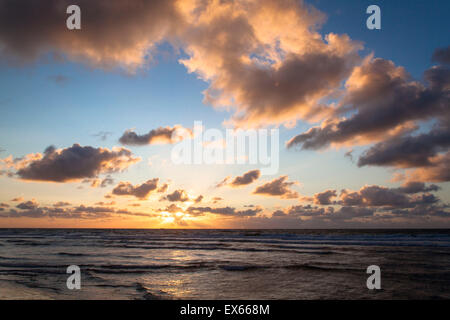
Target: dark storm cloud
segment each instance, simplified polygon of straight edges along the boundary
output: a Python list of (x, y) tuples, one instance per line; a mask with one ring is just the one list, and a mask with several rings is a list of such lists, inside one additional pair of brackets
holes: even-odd
[(445, 64), (449, 65), (450, 63), (450, 46), (449, 46), (445, 48), (439, 48), (434, 51), (433, 56), (433, 61), (443, 64)]
[(336, 116), (350, 112), (354, 112), (348, 118), (326, 120), (320, 127), (313, 127), (308, 131), (292, 138), (287, 144), (288, 148), (300, 145), (302, 149), (319, 149), (334, 143), (339, 144), (350, 143), (369, 142), (386, 139), (414, 129), (413, 122), (419, 120), (425, 120), (435, 117), (444, 117), (449, 114), (449, 97), (447, 89), (449, 84), (448, 69), (439, 67), (428, 70), (425, 74), (428, 86), (410, 80), (403, 68), (397, 67), (390, 61), (378, 58), (366, 62), (355, 69), (347, 82), (345, 94), (336, 110)]
[(78, 144), (74, 144), (73, 146), (65, 149), (57, 150), (52, 146), (47, 148), (42, 156), (41, 155), (35, 160), (28, 161), (23, 167), (17, 170), (17, 175), (21, 178), (27, 180), (32, 180), (58, 182), (62, 182), (78, 180), (85, 178), (92, 178), (103, 173), (111, 173), (121, 171), (140, 160), (139, 158), (133, 157), (133, 155), (129, 150), (122, 148), (118, 148), (111, 150), (104, 148), (96, 148), (88, 146), (83, 147)]
[(125, 131), (123, 135), (120, 137), (119, 142), (124, 145), (134, 145), (138, 146), (158, 143), (169, 144), (177, 142), (188, 136), (191, 136), (191, 131), (180, 126), (176, 126), (172, 127), (161, 127), (152, 130), (146, 134), (140, 135), (136, 134), (134, 131), (130, 130)]
[(256, 188), (253, 192), (253, 194), (267, 195), (272, 196), (279, 196), (285, 199), (291, 199), (296, 198), (300, 195), (295, 191), (291, 190), (290, 187), (296, 183), (294, 182), (287, 182), (288, 176), (282, 176), (262, 185)]
[(260, 170), (252, 170), (245, 173), (241, 176), (238, 176), (233, 179), (230, 184), (232, 186), (236, 187), (250, 184), (256, 180), (260, 177)]
[(140, 199), (146, 199), (150, 193), (158, 188), (158, 184), (159, 180), (158, 178), (154, 178), (147, 181), (139, 185), (133, 185), (129, 182), (121, 182), (112, 190), (112, 194), (122, 196), (133, 196)]

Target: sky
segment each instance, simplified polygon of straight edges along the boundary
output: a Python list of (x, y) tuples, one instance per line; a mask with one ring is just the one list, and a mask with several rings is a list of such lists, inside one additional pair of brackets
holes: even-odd
[[(450, 114), (449, 110), (450, 70), (449, 3), (442, 1), (396, 1), (252, 0), (208, 1), (192, 0), (111, 2), (107, 1), (0, 1), (0, 227), (129, 228), (445, 228), (450, 227)], [(175, 163), (172, 156), (174, 149), (182, 143), (194, 143), (198, 137), (196, 122), (201, 122), (202, 130), (215, 129), (225, 134), (227, 130), (277, 130), (279, 137), (279, 166), (268, 175), (261, 164)], [(381, 10), (381, 29), (368, 30), (366, 8), (374, 3)], [(66, 7), (77, 4), (81, 12), (81, 29), (68, 30)], [(216, 152), (228, 148), (222, 141), (216, 141)]]

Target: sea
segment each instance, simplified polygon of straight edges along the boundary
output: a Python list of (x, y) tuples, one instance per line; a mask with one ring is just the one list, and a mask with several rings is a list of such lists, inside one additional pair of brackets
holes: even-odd
[[(340, 300), (359, 299), (450, 299), (450, 230), (209, 230), (141, 229), (0, 229), (0, 299), (115, 299), (138, 300), (207, 299), (234, 300), (267, 299), (271, 300), (326, 299)], [(380, 267), (381, 289), (371, 289), (367, 288), (367, 268), (373, 265)], [(68, 267), (74, 265), (79, 268), (80, 289), (68, 289), (67, 281), (74, 274), (68, 273)]]

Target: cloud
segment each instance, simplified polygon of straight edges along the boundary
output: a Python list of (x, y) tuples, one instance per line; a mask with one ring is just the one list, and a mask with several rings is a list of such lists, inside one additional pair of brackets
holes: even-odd
[(166, 183), (163, 184), (163, 185), (158, 188), (157, 192), (162, 193), (163, 193), (167, 191), (169, 185)]
[(329, 220), (327, 221), (351, 220), (355, 218), (363, 218), (371, 216), (375, 213), (375, 209), (360, 207), (348, 206), (344, 206), (336, 210), (332, 207), (325, 208), (321, 207), (306, 205), (308, 206), (299, 205), (295, 205), (287, 208), (283, 210), (277, 210), (272, 214), (272, 218), (295, 218), (300, 219), (304, 221), (319, 221), (323, 222)]
[(362, 154), (358, 161), (358, 167), (370, 165), (374, 166), (393, 166), (403, 168), (430, 166), (432, 160), (439, 152), (447, 149), (450, 145), (450, 130), (445, 130), (442, 128), (437, 128), (429, 132), (410, 137), (410, 135), (398, 137), (376, 144)]
[(450, 65), (450, 46), (449, 46), (445, 48), (439, 48), (434, 51), (433, 55), (432, 60), (439, 63), (444, 64)]
[[(134, 1), (130, 3), (111, 3), (106, 0), (91, 1), (81, 0), (77, 2), (82, 11), (82, 30), (71, 31), (65, 27), (66, 7), (72, 3), (68, 0), (52, 0), (28, 4), (24, 6), (8, 0), (0, 0), (0, 54), (4, 60), (21, 63), (34, 61), (51, 53), (57, 58), (64, 58), (96, 67), (108, 69), (120, 67), (132, 73), (148, 65), (158, 50), (158, 45), (167, 41), (178, 51), (183, 51), (187, 56), (179, 60), (188, 69), (210, 84), (204, 92), (204, 102), (217, 107), (232, 107), (235, 111), (231, 121), (238, 125), (258, 125), (278, 123), (292, 123), (299, 119), (313, 119), (329, 112), (329, 108), (321, 101), (334, 94), (359, 60), (358, 52), (363, 46), (353, 41), (346, 35), (328, 34), (323, 37), (317, 30), (325, 20), (325, 15), (314, 8), (297, 0), (201, 1)], [(131, 135), (130, 141), (143, 144), (139, 137)]]
[(336, 220), (342, 219), (344, 220), (358, 218), (365, 218), (370, 217), (374, 215), (375, 211), (374, 209), (361, 207), (343, 206), (333, 214), (331, 218), (334, 219), (338, 219)]
[(21, 179), (28, 180), (59, 182), (76, 181), (85, 178), (92, 178), (96, 177), (100, 174), (117, 172), (122, 171), (141, 159), (134, 156), (129, 150), (122, 148), (114, 148), (110, 150), (106, 148), (96, 148), (88, 146), (83, 147), (76, 143), (72, 147), (61, 149), (56, 149), (52, 146), (48, 147), (43, 154), (34, 154), (25, 156), (23, 159), (14, 160), (13, 166), (17, 169), (17, 174)]
[(30, 210), (35, 209), (39, 207), (39, 203), (33, 199), (34, 200), (23, 202), (21, 203), (16, 206), (17, 208), (25, 210)]
[(159, 180), (160, 179), (156, 178), (149, 180), (142, 184), (133, 186), (130, 182), (121, 182), (112, 190), (112, 194), (122, 196), (134, 196), (140, 199), (146, 199), (150, 193), (158, 188), (158, 184)]
[(186, 212), (193, 215), (202, 215), (206, 213), (213, 214), (228, 216), (245, 217), (251, 217), (255, 216), (263, 210), (259, 207), (254, 209), (238, 210), (232, 207), (220, 207), (216, 208), (208, 207), (189, 207)]
[(213, 197), (212, 199), (213, 203), (217, 203), (223, 200), (223, 198), (219, 197)]
[(236, 111), (231, 120), (236, 125), (255, 126), (276, 123), (292, 123), (299, 119), (311, 119), (328, 111), (321, 103), (321, 99), (333, 93), (350, 72), (352, 67), (359, 59), (357, 51), (363, 47), (358, 43), (353, 42), (345, 35), (327, 34), (324, 39), (316, 30), (325, 19), (323, 14), (299, 1), (289, 0), (277, 1), (265, 0), (263, 1), (231, 1), (227, 2), (211, 1), (200, 7), (186, 5), (183, 12), (191, 27), (184, 35), (186, 52), (190, 57), (180, 60), (190, 72), (194, 72), (211, 85), (204, 93), (204, 102), (217, 107), (232, 107)]
[(330, 199), (337, 196), (336, 190), (327, 190), (325, 191), (320, 193), (316, 193), (313, 200), (315, 204), (326, 205), (330, 205), (334, 203)]
[(172, 144), (180, 141), (187, 137), (191, 136), (193, 134), (190, 130), (178, 125), (173, 126), (175, 127), (161, 127), (152, 130), (146, 134), (142, 135), (138, 135), (132, 130), (128, 130), (120, 137), (119, 142), (124, 145), (133, 145), (137, 146), (142, 145), (157, 144), (155, 143), (166, 144)]
[(198, 197), (194, 199), (195, 204), (196, 203), (200, 203), (204, 198), (204, 196), (203, 195), (199, 195)]
[(155, 215), (141, 212), (132, 212), (125, 209), (116, 209), (111, 207), (97, 206), (88, 206), (82, 205), (68, 208), (60, 207), (40, 207), (35, 201), (29, 201), (29, 204), (25, 204), (19, 208), (21, 210), (12, 209), (0, 212), (0, 218), (21, 218), (25, 217), (30, 218), (47, 218), (54, 219), (52, 218), (69, 219), (101, 219), (110, 218), (123, 215), (130, 216), (149, 217), (147, 218), (155, 217)]
[(250, 184), (256, 180), (260, 177), (260, 170), (252, 170), (245, 173), (241, 176), (236, 177), (230, 182), (230, 186), (237, 187), (246, 185)]
[[(440, 200), (433, 195), (428, 193), (420, 195), (408, 195), (408, 193), (415, 193), (419, 192), (417, 186), (409, 185), (399, 188), (389, 188), (381, 186), (371, 185), (362, 187), (359, 191), (354, 191), (342, 190), (339, 203), (344, 206), (376, 207), (386, 207), (409, 208), (419, 205), (436, 203)], [(427, 189), (430, 190), (436, 191), (436, 188)], [(421, 190), (427, 190), (424, 186)]]
[(256, 188), (253, 192), (253, 194), (267, 195), (272, 196), (279, 196), (285, 199), (291, 199), (296, 198), (300, 195), (297, 192), (290, 189), (290, 185), (291, 186), (297, 183), (293, 182), (287, 182), (288, 176), (282, 176), (262, 185)]
[(9, 208), (10, 206), (6, 203), (0, 203), (0, 207), (3, 208)]
[(112, 206), (116, 204), (116, 202), (115, 201), (105, 202), (101, 201), (96, 203), (95, 204), (95, 205), (100, 206)]
[(428, 185), (428, 187), (425, 183), (416, 181), (410, 181), (405, 183), (400, 187), (396, 189), (400, 192), (408, 194), (413, 194), (423, 192), (432, 192), (440, 190), (440, 187), (434, 184)]
[(166, 200), (172, 202), (184, 202), (189, 201), (189, 197), (186, 191), (179, 189), (181, 190), (176, 190), (169, 194), (163, 197), (162, 196), (162, 200)]
[(302, 217), (315, 217), (327, 214), (334, 212), (334, 210), (332, 207), (328, 208), (324, 208), (315, 206), (307, 205), (306, 206), (300, 205), (294, 205), (296, 206), (291, 206), (283, 210), (278, 210), (273, 213), (272, 216), (277, 217), (297, 217), (295, 218)]
[(86, 0), (80, 0), (75, 3), (81, 8), (82, 23), (81, 30), (72, 31), (66, 28), (66, 8), (74, 2), (66, 0), (33, 1), (25, 5), (16, 1), (0, 0), (0, 54), (3, 60), (8, 60), (14, 63), (25, 63), (34, 61), (51, 52), (58, 58), (64, 57), (73, 61), (82, 62), (89, 65), (108, 69), (119, 66), (132, 71), (142, 66), (151, 59), (151, 51), (157, 43), (177, 33), (183, 25), (181, 17), (177, 13), (175, 1), (156, 0), (152, 1), (135, 1), (131, 3), (119, 2), (113, 3), (107, 0), (90, 1)]
[(228, 176), (226, 177), (218, 183), (217, 183), (215, 187), (218, 188), (222, 187), (226, 185), (227, 185), (228, 181), (231, 178)]
[(438, 155), (430, 159), (430, 165), (425, 167), (418, 168), (413, 170), (408, 170), (407, 174), (409, 180), (414, 181), (422, 181), (445, 182), (450, 181), (450, 152), (446, 152), (448, 153)]
[(95, 188), (99, 187), (103, 188), (108, 186), (109, 185), (113, 185), (114, 183), (114, 179), (110, 178), (112, 177), (108, 175), (106, 178), (102, 179), (94, 178), (96, 179), (86, 179), (81, 182), (84, 183), (89, 183), (91, 187)]
[(176, 205), (177, 204), (171, 204), (164, 209), (160, 209), (159, 211), (161, 212), (163, 211), (167, 212), (172, 213), (184, 212), (184, 210)]
[[(322, 124), (294, 137), (287, 142), (287, 147), (301, 146), (302, 149), (320, 149), (332, 144), (363, 144), (386, 140), (417, 129), (416, 120), (424, 121), (435, 117), (442, 117), (449, 113), (448, 109), (449, 97), (445, 90), (449, 82), (448, 71), (439, 67), (434, 67), (425, 73), (428, 87), (411, 80), (405, 70), (401, 67), (396, 67), (393, 62), (378, 58), (374, 59), (368, 58), (362, 65), (355, 68), (346, 83), (346, 91), (334, 113), (335, 117), (327, 119)], [(338, 117), (350, 113), (349, 117)]]
[(54, 207), (63, 207), (70, 206), (71, 204), (71, 203), (63, 201), (59, 201), (53, 204)]

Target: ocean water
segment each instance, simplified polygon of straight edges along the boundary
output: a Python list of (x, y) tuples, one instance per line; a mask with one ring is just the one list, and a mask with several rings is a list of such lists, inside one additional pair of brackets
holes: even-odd
[[(0, 299), (450, 299), (450, 230), (223, 230), (172, 230), (0, 229)], [(378, 265), (381, 269), (381, 290), (368, 290), (366, 286), (367, 275), (366, 270), (369, 265)], [(69, 276), (66, 272), (68, 265), (78, 265), (81, 270), (81, 290), (67, 290), (66, 281)]]

